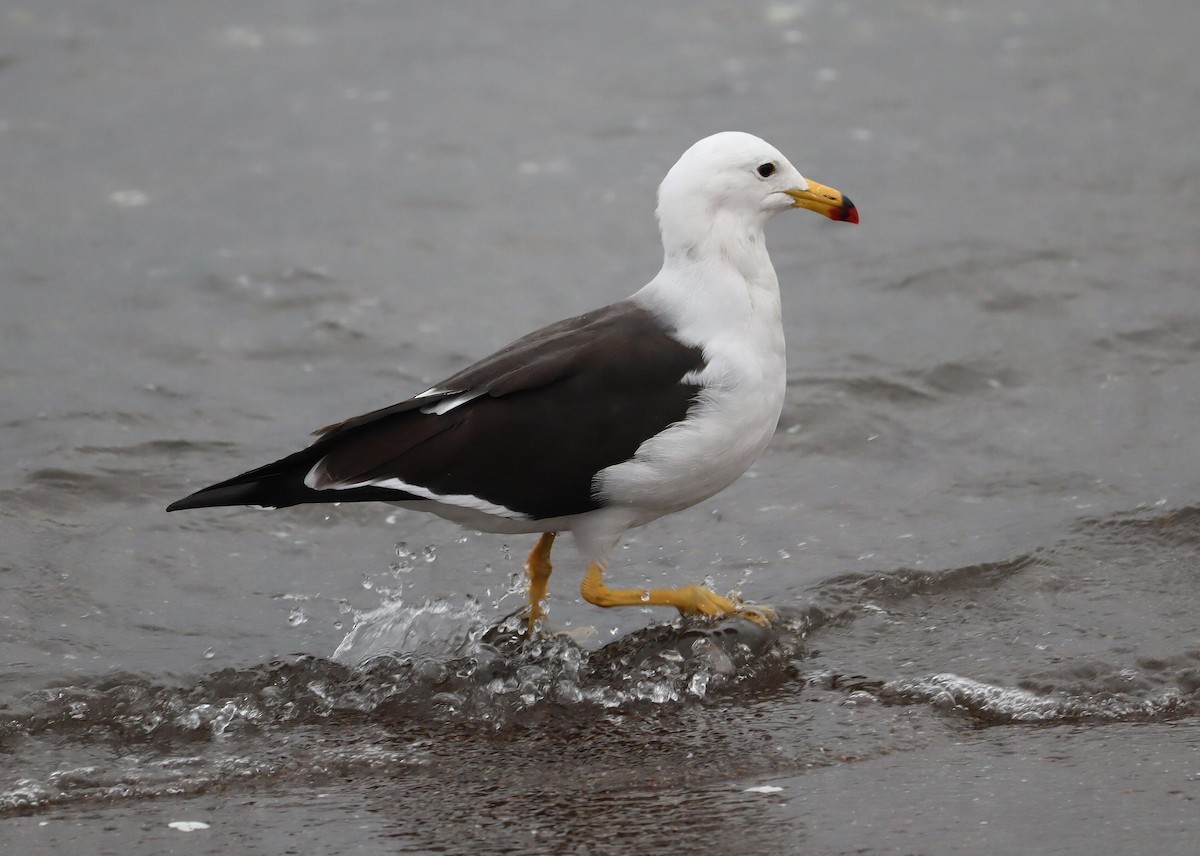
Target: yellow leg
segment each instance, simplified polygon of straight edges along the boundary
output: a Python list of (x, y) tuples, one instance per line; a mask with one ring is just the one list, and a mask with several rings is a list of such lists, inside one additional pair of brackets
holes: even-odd
[(589, 567), (581, 588), (581, 594), (586, 601), (600, 607), (657, 605), (675, 607), (682, 614), (689, 615), (700, 614), (712, 616), (725, 615), (736, 611), (736, 604), (700, 585), (690, 585), (672, 589), (610, 589), (603, 582), (604, 566), (593, 562)]
[(542, 534), (529, 556), (524, 569), (529, 580), (529, 594), (530, 606), (528, 624), (530, 636), (534, 631), (535, 625), (544, 615), (543, 603), (547, 596), (548, 583), (552, 570), (550, 559), (551, 550), (557, 533), (549, 532)]

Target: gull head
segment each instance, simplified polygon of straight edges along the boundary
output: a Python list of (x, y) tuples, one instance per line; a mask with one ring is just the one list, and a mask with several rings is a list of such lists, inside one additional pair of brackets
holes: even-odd
[(705, 221), (711, 222), (732, 218), (759, 230), (769, 217), (787, 208), (803, 208), (815, 211), (835, 220), (858, 223), (858, 213), (852, 202), (838, 191), (807, 179), (774, 147), (756, 136), (742, 132), (726, 131), (701, 139), (687, 150), (669, 171), (659, 188), (658, 217), (664, 230)]

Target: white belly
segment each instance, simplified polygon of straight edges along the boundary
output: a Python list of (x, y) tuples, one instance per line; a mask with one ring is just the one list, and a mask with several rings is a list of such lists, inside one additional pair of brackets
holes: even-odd
[(711, 361), (701, 380), (706, 385), (687, 419), (643, 443), (632, 460), (606, 468), (596, 478), (600, 494), (608, 504), (626, 507), (637, 512), (638, 525), (695, 504), (714, 495), (742, 475), (768, 444), (779, 421), (786, 384), (782, 347), (778, 353), (760, 354), (747, 365), (733, 365), (724, 361)]

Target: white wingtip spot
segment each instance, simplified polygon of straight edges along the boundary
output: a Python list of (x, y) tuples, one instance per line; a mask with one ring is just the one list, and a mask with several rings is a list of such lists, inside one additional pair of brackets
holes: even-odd
[(421, 408), (421, 413), (428, 415), (442, 415), (481, 396), (483, 392), (466, 392), (434, 403)]

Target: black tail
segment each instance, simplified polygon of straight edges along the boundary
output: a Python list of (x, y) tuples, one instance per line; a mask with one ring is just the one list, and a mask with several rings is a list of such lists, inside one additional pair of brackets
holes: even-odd
[[(301, 483), (299, 490), (280, 479), (269, 479), (262, 481), (247, 481), (239, 483), (212, 485), (172, 503), (165, 510), (169, 512), (190, 509), (210, 507), (251, 505), (272, 508), (287, 507), (305, 502), (322, 501), (318, 499), (304, 499), (302, 493), (306, 490)], [(312, 494), (323, 493), (316, 491), (306, 491)]]
[(304, 485), (305, 476), (326, 451), (323, 443), (319, 442), (309, 448), (274, 462), (202, 489), (169, 505), (166, 511), (225, 506), (260, 506), (270, 508), (282, 508), (300, 504), (330, 502), (392, 501), (416, 500), (420, 498), (395, 490), (370, 486), (338, 490), (315, 490)]

